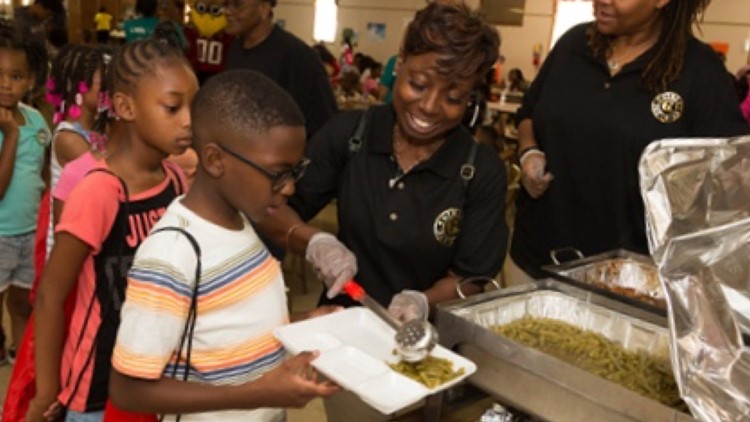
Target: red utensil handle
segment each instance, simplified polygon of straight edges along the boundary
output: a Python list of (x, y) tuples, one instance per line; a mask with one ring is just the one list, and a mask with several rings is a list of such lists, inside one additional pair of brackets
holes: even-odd
[(365, 296), (365, 292), (363, 288), (357, 283), (353, 279), (348, 281), (344, 284), (343, 289), (347, 295), (349, 295), (353, 300), (357, 301), (361, 301)]

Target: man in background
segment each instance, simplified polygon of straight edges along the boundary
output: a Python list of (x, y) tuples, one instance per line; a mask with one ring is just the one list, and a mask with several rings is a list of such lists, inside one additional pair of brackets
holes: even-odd
[(137, 14), (137, 17), (124, 22), (123, 27), (125, 34), (125, 38), (127, 42), (131, 42), (148, 38), (152, 35), (155, 27), (159, 22), (157, 14), (158, 7), (157, 0), (136, 0), (135, 10)]
[(62, 0), (35, 0), (31, 5), (15, 7), (13, 22), (15, 29), (23, 39), (29, 40), (35, 52), (30, 59), (35, 76), (35, 83), (33, 89), (29, 92), (24, 101), (38, 109), (51, 118), (52, 114), (49, 104), (43, 99), (44, 83), (47, 79), (48, 61), (56, 55), (57, 50), (67, 43), (68, 39), (67, 32), (67, 15)]
[[(55, 26), (65, 26), (65, 9), (61, 0), (35, 0), (30, 6), (20, 6), (15, 8), (13, 21), (17, 31), (25, 39), (34, 39), (34, 40), (46, 45), (48, 33)], [(64, 17), (61, 20), (60, 16)]]
[(251, 69), (263, 73), (287, 91), (303, 112), (306, 122), (306, 130), (308, 140), (336, 111), (336, 103), (328, 76), (318, 55), (312, 48), (295, 36), (273, 23), (273, 10), (277, 0), (226, 0), (224, 10), (227, 22), (226, 32), (237, 37), (230, 46), (227, 55), (227, 69)]

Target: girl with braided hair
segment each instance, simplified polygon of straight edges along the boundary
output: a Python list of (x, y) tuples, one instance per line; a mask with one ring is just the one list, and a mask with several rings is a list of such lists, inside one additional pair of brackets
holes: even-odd
[[(34, 258), (35, 278), (27, 301), (33, 303), (40, 278), (53, 243), (53, 227), (59, 217), (64, 202), (72, 189), (95, 164), (103, 150), (103, 127), (106, 122), (106, 99), (102, 81), (105, 70), (107, 50), (83, 45), (68, 45), (61, 50), (52, 63), (51, 76), (46, 85), (45, 99), (53, 109), (54, 121), (57, 125), (52, 137), (49, 160), (49, 188), (41, 200), (35, 239)], [(30, 317), (17, 353), (12, 349), (10, 356), (17, 357), (3, 409), (6, 420), (13, 421), (23, 419), (34, 392), (35, 377), (34, 370), (34, 319)], [(68, 309), (72, 308), (75, 295), (70, 295)], [(69, 321), (71, 312), (67, 312), (65, 322)]]
[[(53, 216), (55, 222), (59, 217), (61, 210), (61, 203), (68, 192), (55, 192), (63, 168), (70, 162), (87, 153), (95, 152), (97, 155), (90, 155), (90, 161), (104, 151), (104, 139), (103, 134), (109, 106), (108, 96), (103, 81), (108, 58), (105, 49), (81, 44), (70, 44), (62, 49), (52, 64), (50, 78), (47, 82), (46, 100), (54, 107), (53, 121), (56, 125), (51, 144), (50, 159), (50, 188), (54, 199)], [(48, 254), (52, 246), (52, 226), (51, 223), (47, 241)]]
[[(66, 421), (96, 421), (102, 419), (107, 398), (112, 349), (119, 324), (119, 311), (124, 299), (127, 272), (136, 249), (173, 199), (184, 192), (184, 178), (178, 167), (165, 160), (169, 154), (181, 154), (191, 143), (190, 104), (197, 90), (197, 80), (183, 54), (165, 43), (150, 39), (126, 44), (113, 56), (105, 86), (111, 87), (111, 102), (117, 120), (108, 136), (118, 144), (73, 190), (67, 199), (55, 231), (55, 242), (40, 283), (34, 306), (36, 325), (35, 355), (36, 395), (29, 407), (27, 421), (55, 420), (66, 410)], [(76, 297), (72, 318), (65, 337), (64, 308), (66, 297), (74, 288)]]
[(506, 278), (512, 283), (542, 277), (541, 267), (551, 263), (550, 250), (573, 246), (587, 256), (620, 248), (648, 254), (642, 198), (639, 191), (638, 160), (645, 147), (654, 140), (681, 137), (724, 137), (749, 133), (748, 124), (742, 119), (737, 98), (723, 65), (712, 49), (693, 36), (693, 29), (711, 0), (593, 0), (595, 21), (574, 27), (559, 39), (527, 92), (517, 116), (519, 122), (519, 148), (523, 188), (518, 197), (511, 257), (516, 266), (511, 265)]
[[(46, 149), (50, 140), (49, 128), (39, 111), (23, 103), (23, 99), (33, 88), (35, 83), (34, 50), (28, 39), (23, 38), (11, 27), (0, 25), (0, 258), (0, 315), (6, 298), (12, 326), (12, 345), (19, 345), (30, 311), (28, 297), (34, 276), (33, 253), (35, 229), (40, 200), (44, 187), (42, 173)], [(1, 359), (5, 361), (4, 335), (0, 330), (0, 345)]]

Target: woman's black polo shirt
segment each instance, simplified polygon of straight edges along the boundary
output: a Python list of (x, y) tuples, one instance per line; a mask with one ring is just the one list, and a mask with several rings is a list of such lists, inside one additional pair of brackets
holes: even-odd
[[(349, 152), (349, 141), (363, 112), (355, 111), (338, 114), (311, 139), (306, 152), (312, 162), (308, 172), (298, 184), (290, 204), (306, 220), (312, 218), (332, 199), (337, 198), (339, 229), (338, 237), (357, 256), (358, 272), (355, 278), (373, 298), (387, 307), (393, 295), (405, 289), (426, 290), (450, 270), (461, 276), (495, 275), (503, 264), (508, 236), (504, 216), (504, 205), (506, 186), (506, 171), (503, 163), (489, 147), (480, 145), (474, 162), (475, 175), (466, 188), (459, 174), (460, 168), (467, 161), (473, 138), (462, 126), (447, 134), (447, 140), (431, 158), (420, 164), (390, 187), (389, 181), (397, 175), (397, 164), (393, 157), (392, 143), (395, 124), (393, 106), (374, 106), (362, 147), (355, 153)], [(348, 305), (353, 303), (340, 294), (333, 302)]]
[[(641, 87), (641, 75), (656, 47), (626, 66), (616, 76), (611, 76), (605, 63), (593, 57), (587, 46), (586, 23), (572, 29), (558, 41), (526, 95), (517, 119), (532, 118), (535, 139), (546, 154), (548, 170), (555, 176), (547, 192), (537, 200), (532, 199), (522, 190), (517, 202), (516, 225), (510, 254), (518, 265), (530, 274), (539, 276), (539, 267), (550, 263), (549, 250), (572, 246), (589, 255), (622, 248), (648, 254), (645, 232), (644, 209), (639, 190), (638, 162), (643, 149), (654, 140), (679, 137), (724, 137), (748, 133), (748, 127), (741, 114), (736, 96), (724, 67), (711, 48), (692, 37), (688, 42), (681, 78), (669, 85), (668, 92), (655, 94)], [(674, 113), (674, 100), (679, 97), (682, 104), (682, 114)]]

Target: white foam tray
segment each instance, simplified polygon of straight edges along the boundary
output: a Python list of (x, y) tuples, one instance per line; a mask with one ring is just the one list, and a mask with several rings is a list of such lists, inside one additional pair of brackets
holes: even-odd
[(477, 366), (467, 359), (439, 345), (432, 352), (433, 356), (450, 360), (455, 370), (464, 368), (464, 375), (431, 389), (392, 370), (386, 363), (396, 363), (400, 358), (393, 355), (395, 331), (367, 308), (356, 307), (319, 317), (283, 326), (274, 330), (275, 335), (291, 353), (296, 354), (308, 350), (319, 350), (322, 354), (312, 363), (319, 371), (344, 388), (354, 392), (366, 403), (382, 413), (388, 415), (415, 403), (428, 395), (438, 392), (456, 384), (475, 372)]

